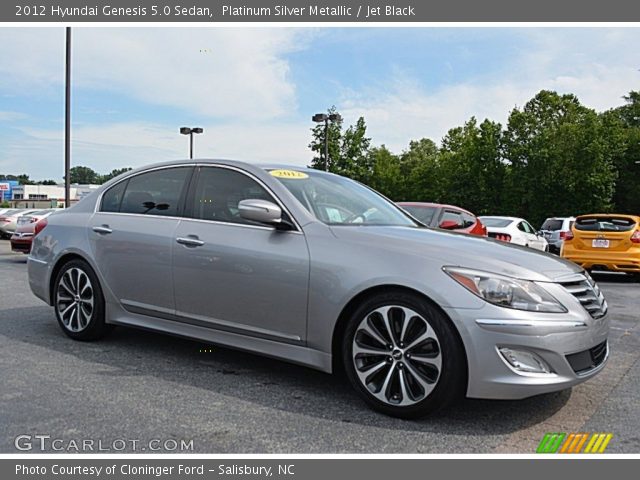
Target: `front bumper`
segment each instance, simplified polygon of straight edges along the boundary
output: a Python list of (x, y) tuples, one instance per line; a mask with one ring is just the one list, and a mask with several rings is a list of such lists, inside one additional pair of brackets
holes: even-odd
[[(610, 323), (608, 314), (598, 319), (593, 319), (586, 311), (557, 314), (555, 318), (545, 315), (538, 315), (513, 310), (505, 312), (492, 306), (477, 310), (450, 309), (446, 311), (458, 326), (466, 349), (469, 376), (467, 396), (472, 398), (495, 399), (520, 399), (540, 394), (567, 389), (592, 377), (603, 369), (608, 359), (608, 345), (606, 344)], [(550, 368), (552, 373), (530, 373), (518, 371), (508, 363), (499, 351), (502, 347), (532, 353), (544, 361)], [(585, 355), (589, 355), (591, 349), (599, 354), (597, 361), (585, 368)]]

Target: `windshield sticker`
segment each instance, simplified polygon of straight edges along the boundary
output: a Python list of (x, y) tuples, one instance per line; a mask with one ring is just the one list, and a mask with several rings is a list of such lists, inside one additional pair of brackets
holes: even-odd
[(273, 176), (278, 178), (297, 179), (304, 179), (308, 178), (308, 175), (302, 172), (291, 170), (286, 170), (281, 169), (277, 170), (271, 170), (269, 173)]

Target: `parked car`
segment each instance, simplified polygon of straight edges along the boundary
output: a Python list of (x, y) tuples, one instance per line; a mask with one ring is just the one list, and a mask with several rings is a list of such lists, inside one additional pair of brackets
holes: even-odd
[(472, 213), (459, 207), (443, 204), (416, 202), (398, 202), (397, 204), (421, 222), (427, 226), (482, 236), (487, 236), (487, 230), (479, 219)]
[(52, 213), (56, 211), (56, 209), (46, 209), (33, 212), (30, 214), (20, 216), (17, 221), (17, 227), (10, 239), (11, 243), (11, 248), (13, 251), (27, 254), (31, 251), (32, 240), (35, 234), (39, 233), (40, 230), (46, 226), (46, 218)]
[(552, 217), (545, 220), (542, 225), (540, 231), (548, 242), (549, 246), (549, 251), (553, 253), (559, 254), (564, 240), (569, 232), (570, 233), (573, 225), (575, 221), (575, 217)]
[(505, 242), (528, 247), (545, 252), (549, 250), (549, 245), (541, 232), (536, 232), (528, 221), (521, 218), (500, 216), (481, 216), (480, 219), (487, 228), (488, 236)]
[(591, 214), (577, 217), (571, 232), (566, 236), (561, 253), (561, 256), (576, 263), (588, 270), (604, 270), (630, 273), (640, 276), (640, 217), (631, 215), (609, 214)]
[(93, 340), (104, 336), (113, 325), (125, 325), (164, 332), (270, 356), (328, 372), (343, 369), (357, 393), (375, 410), (408, 419), (430, 413), (463, 395), (476, 398), (517, 399), (571, 387), (596, 375), (607, 361), (609, 319), (603, 294), (581, 267), (557, 257), (479, 237), (426, 228), (381, 195), (350, 179), (313, 169), (258, 166), (235, 161), (199, 160), (161, 163), (131, 171), (107, 183), (69, 209), (48, 217), (46, 226), (34, 238), (28, 262), (29, 285), (36, 296), (52, 306), (61, 329), (72, 339)]
[(36, 211), (36, 209), (26, 210), (28, 209), (19, 209), (4, 213), (0, 218), (0, 237), (7, 239), (11, 237), (17, 227), (17, 222), (19, 217)]

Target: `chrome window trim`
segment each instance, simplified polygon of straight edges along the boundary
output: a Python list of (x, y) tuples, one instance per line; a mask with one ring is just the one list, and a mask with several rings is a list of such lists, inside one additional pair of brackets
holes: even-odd
[(269, 187), (260, 179), (251, 173), (234, 166), (215, 163), (195, 163), (171, 165), (166, 165), (152, 168), (126, 176), (117, 182), (102, 191), (98, 197), (94, 206), (94, 213), (113, 215), (134, 216), (147, 218), (151, 217), (178, 220), (186, 220), (244, 227), (265, 230), (276, 230), (275, 227), (245, 224), (193, 218), (184, 216), (173, 216), (141, 214), (122, 212), (107, 212), (100, 209), (103, 197), (105, 193), (123, 182), (140, 175), (154, 171), (172, 168), (189, 167), (201, 167), (224, 168), (235, 171), (245, 175), (255, 181), (267, 191), (279, 206), (294, 222), (295, 230), (289, 230), (281, 232), (283, 233), (290, 233), (303, 234), (302, 228), (294, 216)]

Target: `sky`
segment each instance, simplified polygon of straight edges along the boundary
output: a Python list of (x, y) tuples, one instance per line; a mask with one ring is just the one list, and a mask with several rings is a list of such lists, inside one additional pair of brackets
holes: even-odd
[[(100, 173), (188, 156), (188, 138), (177, 133), (181, 126), (204, 127), (204, 134), (195, 137), (195, 157), (309, 165), (312, 115), (335, 105), (348, 126), (364, 115), (373, 145), (384, 145), (399, 154), (410, 142), (427, 136), (438, 143), (450, 128), (461, 125), (472, 116), (505, 123), (512, 108), (521, 107), (542, 88), (576, 94), (583, 104), (601, 111), (624, 104), (623, 95), (640, 88), (640, 28), (533, 27), (383, 28), (199, 28), (151, 27), (127, 28), (79, 27), (73, 29), (72, 90), (72, 165), (87, 165)], [(0, 174), (29, 174), (32, 179), (62, 180), (64, 160), (64, 27), (20, 28), (0, 28)]]

